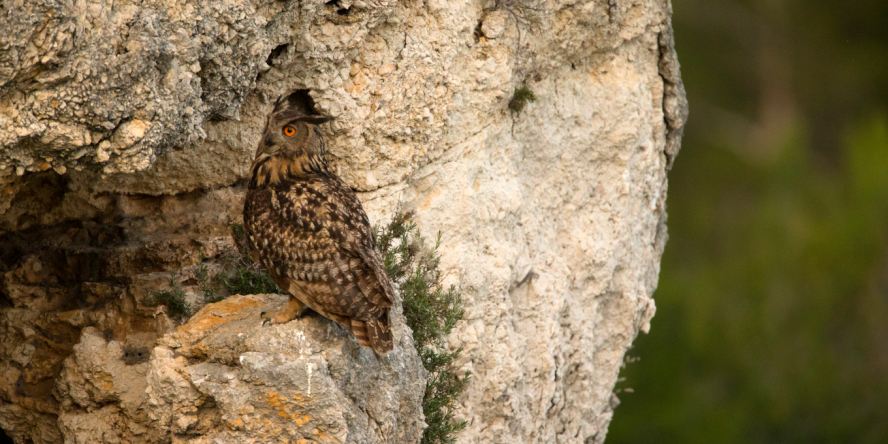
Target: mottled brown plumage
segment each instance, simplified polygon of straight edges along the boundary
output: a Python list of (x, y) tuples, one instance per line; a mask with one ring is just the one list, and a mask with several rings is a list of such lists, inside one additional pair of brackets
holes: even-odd
[(393, 302), (393, 291), (375, 244), (368, 219), (359, 201), (351, 189), (328, 169), (324, 141), (317, 125), (329, 121), (330, 117), (313, 115), (301, 94), (295, 93), (278, 102), (269, 116), (251, 170), (251, 177), (244, 209), (244, 224), (251, 256), (265, 266), (282, 290), (290, 294), (290, 301), (282, 311), (270, 314), (266, 321), (274, 323), (287, 322), (299, 316), (306, 307), (350, 329), (360, 344), (382, 353), (391, 351), (393, 343), (389, 320), (389, 309)]

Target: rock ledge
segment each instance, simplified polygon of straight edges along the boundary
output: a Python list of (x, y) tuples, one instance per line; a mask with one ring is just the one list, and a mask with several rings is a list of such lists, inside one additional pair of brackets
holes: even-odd
[(142, 361), (129, 355), (118, 341), (106, 341), (98, 330), (88, 326), (66, 362), (59, 386), (63, 404), (58, 419), (66, 442), (112, 442), (115, 435), (121, 442), (230, 443), (305, 442), (346, 443), (417, 443), (424, 427), (421, 403), (426, 377), (400, 313), (394, 314), (396, 349), (382, 357), (358, 345), (346, 330), (316, 314), (282, 325), (262, 326), (259, 314), (284, 303), (287, 297), (276, 295), (235, 296), (204, 307), (185, 324), (161, 338), (158, 345)]

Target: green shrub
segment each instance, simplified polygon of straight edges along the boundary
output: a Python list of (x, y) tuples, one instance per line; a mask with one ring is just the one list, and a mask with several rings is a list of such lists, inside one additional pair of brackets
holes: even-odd
[(231, 294), (239, 294), (243, 295), (254, 294), (263, 294), (270, 293), (281, 294), (281, 290), (267, 272), (257, 264), (248, 263), (250, 264), (241, 263), (235, 267), (231, 276), (224, 276), (220, 278), (222, 282)]
[(220, 294), (220, 289), (218, 285), (213, 283), (214, 276), (210, 276), (205, 263), (206, 258), (203, 253), (202, 249), (199, 249), (199, 258), (196, 271), (196, 276), (198, 280), (198, 284), (204, 298), (205, 303), (207, 304), (221, 301), (225, 297)]
[(464, 315), (460, 295), (453, 286), (445, 290), (440, 283), (438, 248), (440, 244), (440, 232), (433, 249), (424, 249), (424, 239), (409, 214), (400, 213), (384, 228), (375, 230), (378, 246), (382, 254), (388, 275), (399, 287), (407, 323), (413, 331), (413, 336), (418, 353), (429, 375), (423, 401), (423, 409), (428, 427), (425, 431), (421, 443), (426, 444), (455, 443), (455, 434), (466, 426), (466, 421), (454, 422), (452, 404), (466, 388), (470, 375), (467, 371), (461, 376), (456, 373), (453, 363), (463, 349), (447, 351), (445, 340), (456, 324)]
[(227, 259), (227, 264), (231, 269), (230, 274), (221, 276), (221, 281), (230, 294), (262, 294), (271, 293), (282, 294), (281, 290), (261, 264), (254, 263), (249, 255), (244, 227), (239, 223), (234, 223), (232, 227), (232, 236), (239, 253)]
[(150, 292), (149, 295), (142, 300), (143, 304), (150, 307), (156, 307), (162, 305), (167, 307), (167, 313), (170, 318), (177, 320), (181, 320), (190, 314), (191, 308), (185, 299), (185, 295), (178, 282), (174, 274), (170, 279), (170, 289)]
[(526, 85), (516, 89), (514, 94), (508, 105), (511, 110), (519, 114), (525, 107), (528, 102), (535, 102), (536, 100), (535, 94)]

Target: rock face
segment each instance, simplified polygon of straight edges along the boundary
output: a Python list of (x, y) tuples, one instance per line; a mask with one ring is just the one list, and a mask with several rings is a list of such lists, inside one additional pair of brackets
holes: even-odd
[(317, 316), (270, 328), (259, 328), (261, 312), (285, 303), (285, 297), (233, 296), (221, 302), (205, 306), (184, 325), (160, 339), (153, 350), (125, 345), (105, 338), (95, 327), (86, 327), (63, 366), (56, 386), (60, 400), (59, 426), (68, 441), (82, 443), (110, 442), (115, 438), (123, 442), (240, 443), (295, 442), (299, 440), (336, 443), (417, 442), (423, 429), (421, 401), (424, 390), (423, 380), (413, 376), (422, 372), (411, 338), (400, 319), (396, 350), (381, 358), (349, 339), (348, 332)]
[[(653, 293), (666, 236), (666, 174), (677, 154), (687, 108), (674, 50), (668, 1), (390, 1), (384, 0), (282, 1), (148, 0), (137, 2), (47, 0), (10, 3), (0, 22), (0, 86), (0, 426), (18, 442), (247, 442), (251, 439), (310, 439), (337, 442), (415, 442), (422, 418), (416, 409), (423, 376), (403, 330), (398, 355), (377, 360), (318, 318), (261, 330), (248, 315), (275, 298), (243, 297), (207, 306), (183, 327), (140, 302), (148, 292), (178, 282), (194, 306), (201, 303), (196, 264), (214, 267), (232, 246), (230, 225), (240, 220), (244, 181), (265, 117), (279, 94), (309, 89), (318, 111), (338, 118), (324, 127), (333, 167), (356, 190), (376, 224), (401, 208), (414, 211), (424, 233), (441, 232), (444, 281), (460, 287), (468, 313), (449, 341), (464, 348), (460, 365), (474, 376), (456, 411), (468, 424), (458, 442), (603, 442), (617, 399), (612, 393), (627, 348), (654, 315)], [(507, 107), (515, 89), (528, 86), (537, 98), (518, 114)]]

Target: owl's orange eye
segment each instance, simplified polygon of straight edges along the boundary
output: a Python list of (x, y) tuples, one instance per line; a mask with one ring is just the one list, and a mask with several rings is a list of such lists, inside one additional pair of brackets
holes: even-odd
[(294, 127), (290, 126), (286, 126), (285, 128), (284, 126), (284, 134), (289, 137), (291, 137), (295, 135), (296, 131)]

